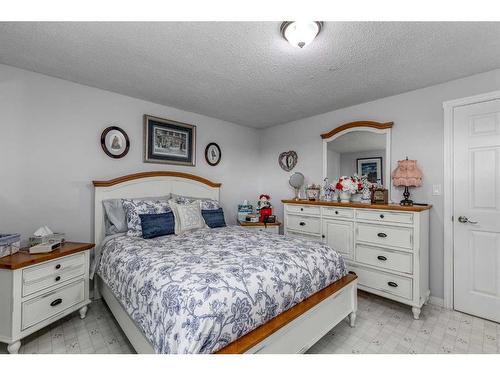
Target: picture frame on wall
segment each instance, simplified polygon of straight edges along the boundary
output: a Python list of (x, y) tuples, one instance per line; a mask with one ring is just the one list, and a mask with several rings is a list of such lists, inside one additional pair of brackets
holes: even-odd
[(357, 161), (357, 174), (360, 176), (366, 175), (368, 177), (368, 181), (373, 184), (377, 183), (381, 185), (384, 183), (383, 178), (383, 157), (373, 157), (371, 158), (360, 158), (356, 159)]
[(130, 142), (129, 138), (127, 134), (124, 130), (117, 126), (109, 126), (102, 132), (101, 137), (101, 146), (103, 150), (108, 156), (112, 158), (117, 159), (124, 157), (128, 152), (130, 148)]
[(196, 126), (172, 120), (160, 118), (148, 115), (144, 115), (144, 162), (151, 163), (176, 164), (176, 165), (195, 166), (196, 156)]

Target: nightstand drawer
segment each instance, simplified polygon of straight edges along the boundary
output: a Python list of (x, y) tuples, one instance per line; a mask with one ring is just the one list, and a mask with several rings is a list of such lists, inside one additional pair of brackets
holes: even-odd
[(23, 278), (22, 295), (25, 296), (53, 286), (77, 276), (83, 275), (85, 272), (85, 257), (84, 253), (80, 253), (74, 255), (58, 259), (25, 269), (23, 271)]
[(385, 222), (394, 223), (408, 224), (409, 225), (413, 224), (413, 214), (411, 213), (388, 211), (361, 210), (360, 210), (356, 210), (356, 215), (357, 219), (364, 220), (368, 220), (383, 223)]
[(67, 309), (84, 301), (85, 297), (85, 280), (81, 280), (51, 292), (22, 303), (22, 330), (26, 329)]
[(349, 270), (357, 275), (359, 285), (364, 286), (400, 297), (410, 300), (413, 298), (412, 285), (412, 279), (391, 274), (371, 269), (353, 266), (348, 266)]
[(322, 207), (322, 212), (323, 216), (327, 217), (338, 218), (345, 218), (352, 219), (354, 216), (354, 210), (350, 209), (341, 208), (335, 207)]
[(413, 246), (412, 239), (413, 229), (409, 228), (389, 226), (365, 224), (358, 223), (357, 226), (356, 240), (373, 244), (378, 245), (400, 248), (411, 250)]
[(358, 262), (394, 271), (411, 274), (413, 269), (413, 257), (411, 253), (401, 252), (380, 248), (367, 246), (358, 244), (356, 247), (356, 251), (355, 260)]
[(287, 205), (285, 210), (289, 213), (301, 214), (306, 215), (320, 215), (320, 207), (318, 206), (306, 205)]
[(287, 229), (294, 231), (297, 231), (314, 234), (320, 234), (321, 232), (320, 218), (308, 217), (292, 215), (288, 215), (286, 219), (287, 223)]

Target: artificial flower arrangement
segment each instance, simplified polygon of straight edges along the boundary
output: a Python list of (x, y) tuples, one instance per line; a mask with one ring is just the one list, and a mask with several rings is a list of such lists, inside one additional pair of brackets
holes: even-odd
[(348, 177), (349, 176), (341, 176), (337, 181), (335, 185), (335, 189), (343, 192), (347, 192), (353, 194), (354, 194), (363, 189), (363, 184), (361, 183), (361, 179), (356, 175)]

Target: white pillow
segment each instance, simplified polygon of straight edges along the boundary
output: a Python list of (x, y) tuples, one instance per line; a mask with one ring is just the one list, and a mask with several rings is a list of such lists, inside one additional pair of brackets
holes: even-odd
[(169, 200), (169, 204), (173, 212), (175, 220), (175, 234), (177, 235), (191, 230), (203, 228), (207, 227), (201, 213), (201, 201), (198, 200), (191, 203), (183, 204), (176, 203), (174, 199)]

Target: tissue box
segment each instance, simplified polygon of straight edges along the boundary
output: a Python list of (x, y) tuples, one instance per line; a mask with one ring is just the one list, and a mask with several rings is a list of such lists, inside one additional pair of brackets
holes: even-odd
[(18, 252), (20, 247), (20, 234), (0, 234), (0, 257), (8, 256)]
[(59, 242), (64, 243), (65, 239), (65, 233), (54, 233), (49, 235), (43, 236), (31, 236), (29, 239), (29, 246), (31, 247), (43, 243), (52, 242), (50, 241), (56, 242), (61, 241)]

